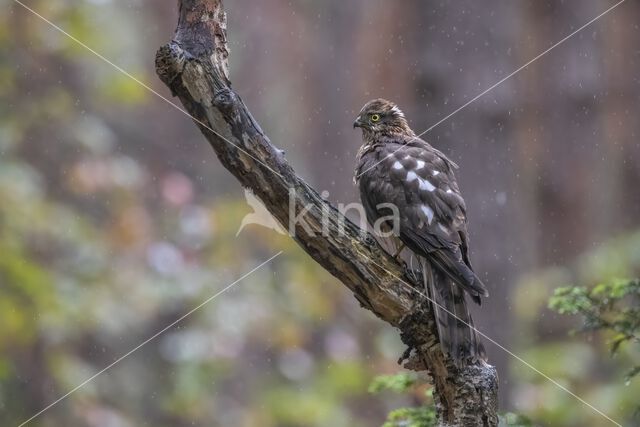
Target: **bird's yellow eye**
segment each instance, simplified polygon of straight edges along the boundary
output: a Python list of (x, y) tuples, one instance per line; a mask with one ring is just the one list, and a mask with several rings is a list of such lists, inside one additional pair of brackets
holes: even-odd
[(374, 122), (378, 122), (380, 119), (380, 115), (378, 114), (372, 114), (371, 117), (371, 121)]

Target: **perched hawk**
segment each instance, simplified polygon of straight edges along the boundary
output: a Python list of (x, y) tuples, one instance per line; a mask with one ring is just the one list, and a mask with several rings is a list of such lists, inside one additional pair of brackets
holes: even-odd
[(363, 144), (358, 153), (355, 178), (369, 223), (381, 225), (386, 231), (394, 228), (389, 205), (396, 206), (397, 217), (395, 238), (401, 250), (406, 247), (418, 258), (422, 270), (425, 287), (435, 302), (433, 306), (442, 350), (450, 354), (458, 364), (486, 358), (483, 348), (476, 335), (465, 301), (465, 292), (478, 304), (488, 295), (486, 288), (473, 270), (469, 259), (466, 210), (454, 173), (457, 165), (429, 144), (416, 136), (409, 126), (401, 110), (392, 102), (382, 99), (376, 99), (365, 104), (353, 125), (363, 131)]

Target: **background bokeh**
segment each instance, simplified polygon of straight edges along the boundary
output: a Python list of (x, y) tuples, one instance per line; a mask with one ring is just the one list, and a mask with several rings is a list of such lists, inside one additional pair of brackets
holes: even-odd
[[(380, 426), (390, 408), (415, 403), (416, 398), (366, 392), (375, 375), (397, 372), (396, 358), (404, 351), (396, 331), (359, 307), (355, 299), (286, 237), (254, 225), (237, 232), (244, 215), (251, 212), (242, 189), (220, 165), (191, 120), (11, 0), (0, 1), (0, 426), (17, 425), (278, 251), (284, 254), (31, 422), (31, 426)], [(481, 330), (614, 418), (631, 426), (640, 384), (622, 382), (623, 373), (640, 357), (629, 348), (610, 359), (605, 336), (567, 334), (579, 323), (545, 308), (554, 288), (569, 283), (585, 285), (640, 273), (640, 123), (637, 113), (640, 100), (640, 1), (629, 0), (424, 136), (460, 165), (459, 180), (468, 204), (474, 263), (492, 294), (475, 316)], [(614, 4), (599, 0), (436, 1), (330, 0), (227, 0), (232, 82), (274, 143), (283, 149), (299, 174), (336, 204), (358, 201), (351, 179), (360, 135), (350, 127), (357, 111), (368, 99), (381, 96), (397, 101), (419, 133)], [(25, 0), (26, 4), (166, 96), (170, 96), (153, 72), (155, 50), (170, 39), (176, 22), (176, 2), (152, 0)], [(489, 342), (488, 354), (500, 373), (502, 409), (525, 413), (541, 426), (604, 426), (607, 421)]]

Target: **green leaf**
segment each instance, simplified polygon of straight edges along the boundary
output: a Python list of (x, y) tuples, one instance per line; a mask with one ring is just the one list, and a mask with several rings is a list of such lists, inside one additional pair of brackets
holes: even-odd
[(432, 406), (422, 406), (424, 407), (412, 408), (402, 408), (396, 409), (390, 412), (386, 421), (383, 425), (383, 427), (432, 427), (436, 426), (436, 417), (435, 408)]
[(406, 373), (400, 373), (393, 375), (384, 375), (378, 376), (373, 380), (368, 389), (369, 393), (378, 393), (382, 391), (392, 391), (398, 393), (403, 393), (410, 389), (417, 381), (416, 376)]

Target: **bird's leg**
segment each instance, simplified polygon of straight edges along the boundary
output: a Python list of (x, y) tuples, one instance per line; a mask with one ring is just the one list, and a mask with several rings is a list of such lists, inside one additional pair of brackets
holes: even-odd
[(415, 257), (412, 253), (409, 259), (409, 263), (405, 263), (405, 274), (413, 280), (416, 281), (421, 281), (422, 279), (421, 270), (417, 269), (419, 270), (414, 269), (414, 265), (413, 264)]
[(405, 246), (405, 244), (401, 242), (399, 247), (396, 251), (392, 256), (399, 262), (403, 262), (403, 261), (400, 256), (401, 252), (404, 250)]

